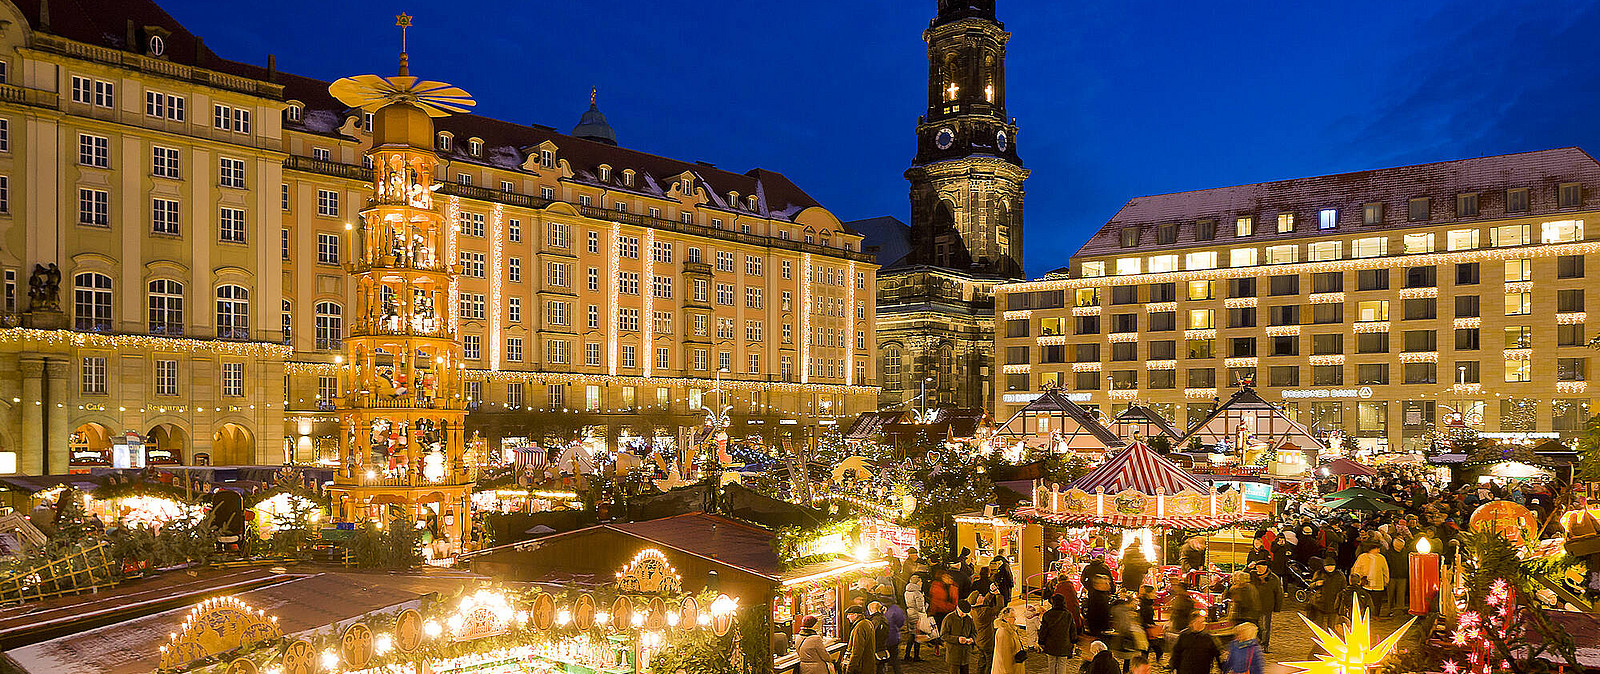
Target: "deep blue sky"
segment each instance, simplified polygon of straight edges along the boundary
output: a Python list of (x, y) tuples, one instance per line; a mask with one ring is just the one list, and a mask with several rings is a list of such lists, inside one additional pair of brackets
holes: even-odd
[[(1022, 127), (1016, 143), (1031, 174), (1026, 205), (1027, 272), (1035, 276), (1062, 264), (1087, 236), (1133, 196), (1575, 144), (1600, 153), (1600, 9), (1595, 2), (1418, 0), (1221, 3), (1126, 1), (999, 0), (1000, 17), (1012, 34), (1008, 65), (1010, 113)], [(262, 63), (276, 52), (280, 69), (328, 79), (363, 72), (391, 73), (396, 45), (393, 15), (404, 9), (417, 17), (410, 45), (415, 73), (461, 85), (476, 96), (482, 114), (570, 129), (586, 106), (589, 86), (600, 87), (600, 104), (626, 146), (739, 171), (759, 166), (784, 172), (844, 220), (887, 214), (907, 218), (907, 186), (901, 175), (914, 151), (912, 127), (925, 105), (925, 51), (919, 35), (936, 8), (934, 0), (743, 0), (732, 2), (454, 0), (450, 2), (328, 2), (324, 0), (164, 0), (169, 12), (225, 57)]]

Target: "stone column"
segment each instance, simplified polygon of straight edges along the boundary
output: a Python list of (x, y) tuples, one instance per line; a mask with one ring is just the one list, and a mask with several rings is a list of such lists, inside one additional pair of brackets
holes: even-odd
[[(20, 440), (20, 458), (18, 467), (21, 473), (28, 475), (47, 475), (43, 438), (43, 376), (45, 368), (45, 360), (38, 357), (23, 357), (20, 362), (22, 377), (22, 400), (19, 404), (22, 408), (22, 428)], [(66, 466), (49, 466), (64, 474)]]
[(46, 432), (44, 439), (50, 469), (54, 472), (66, 474), (69, 463), (69, 433), (68, 420), (70, 415), (68, 381), (70, 370), (69, 361), (62, 359), (49, 359), (46, 363), (48, 382), (48, 398), (45, 402)]

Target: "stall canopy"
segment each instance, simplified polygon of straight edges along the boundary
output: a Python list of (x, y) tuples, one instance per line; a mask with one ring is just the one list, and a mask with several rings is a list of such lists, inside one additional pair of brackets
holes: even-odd
[(1143, 405), (1133, 404), (1116, 417), (1114, 423), (1115, 429), (1120, 436), (1126, 439), (1138, 437), (1148, 440), (1164, 436), (1175, 442), (1185, 435), (1176, 429), (1164, 416), (1152, 409)]
[(870, 439), (884, 431), (884, 427), (891, 423), (896, 423), (911, 414), (907, 411), (901, 410), (867, 412), (860, 414), (844, 433), (844, 439), (849, 440), (865, 440)]
[(1199, 423), (1191, 427), (1186, 435), (1179, 442), (1180, 446), (1196, 439), (1205, 446), (1213, 446), (1223, 442), (1235, 449), (1258, 443), (1274, 449), (1288, 442), (1320, 453), (1326, 450), (1326, 444), (1315, 436), (1304, 426), (1285, 415), (1282, 410), (1261, 398), (1252, 388), (1244, 387), (1215, 409)]
[[(1018, 439), (1034, 438), (1038, 442), (1058, 451), (1102, 452), (1122, 446), (1122, 440), (1084, 408), (1069, 400), (1056, 389), (1046, 391), (1015, 414), (1000, 427), (997, 435)], [(1034, 418), (1040, 421), (1030, 423)]]
[(1187, 490), (1202, 494), (1210, 493), (1209, 487), (1141, 442), (1135, 442), (1110, 457), (1101, 465), (1072, 483), (1071, 487), (1091, 493), (1103, 488), (1106, 493), (1114, 494), (1130, 489), (1146, 494), (1155, 494), (1160, 490), (1167, 494), (1175, 494)]
[(1377, 476), (1376, 470), (1348, 458), (1340, 458), (1323, 465), (1318, 471), (1328, 475), (1345, 475), (1368, 476)]

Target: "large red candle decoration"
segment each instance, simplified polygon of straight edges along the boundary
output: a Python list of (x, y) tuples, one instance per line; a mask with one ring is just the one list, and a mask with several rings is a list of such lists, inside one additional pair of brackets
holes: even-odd
[(1417, 551), (1409, 555), (1409, 613), (1418, 616), (1431, 612), (1433, 600), (1439, 591), (1440, 561), (1439, 554), (1431, 552), (1431, 544), (1426, 537), (1418, 538)]

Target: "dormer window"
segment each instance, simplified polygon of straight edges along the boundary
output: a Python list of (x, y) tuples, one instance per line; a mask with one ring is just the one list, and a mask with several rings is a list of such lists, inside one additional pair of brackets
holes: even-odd
[(601, 165), (598, 170), (599, 180), (602, 182), (606, 182), (610, 180), (611, 176), (611, 171), (609, 166)]
[(730, 207), (735, 207), (738, 203), (738, 193), (730, 191), (727, 195), (727, 202)]
[(480, 139), (474, 138), (469, 140), (469, 153), (473, 156), (481, 156), (482, 150), (482, 142)]
[(160, 57), (164, 56), (166, 47), (164, 38), (158, 35), (151, 35), (148, 40), (148, 53), (154, 57)]
[(452, 138), (450, 134), (446, 132), (441, 132), (437, 134), (436, 144), (439, 151), (449, 152), (452, 148)]
[(555, 162), (554, 153), (552, 150), (546, 149), (540, 150), (540, 167), (548, 169), (553, 168)]
[(755, 210), (757, 205), (757, 199), (755, 195), (752, 195), (747, 198), (748, 206), (751, 210)]
[(627, 187), (633, 187), (634, 183), (635, 173), (631, 170), (625, 170), (623, 174), (623, 184)]
[(293, 122), (297, 122), (301, 121), (303, 113), (303, 108), (299, 105), (289, 105), (286, 109), (286, 116), (289, 121)]
[(363, 112), (362, 128), (364, 132), (371, 133), (373, 129), (373, 123), (374, 115), (370, 112)]
[(681, 191), (684, 195), (692, 195), (694, 191), (693, 179), (687, 177), (682, 180)]

